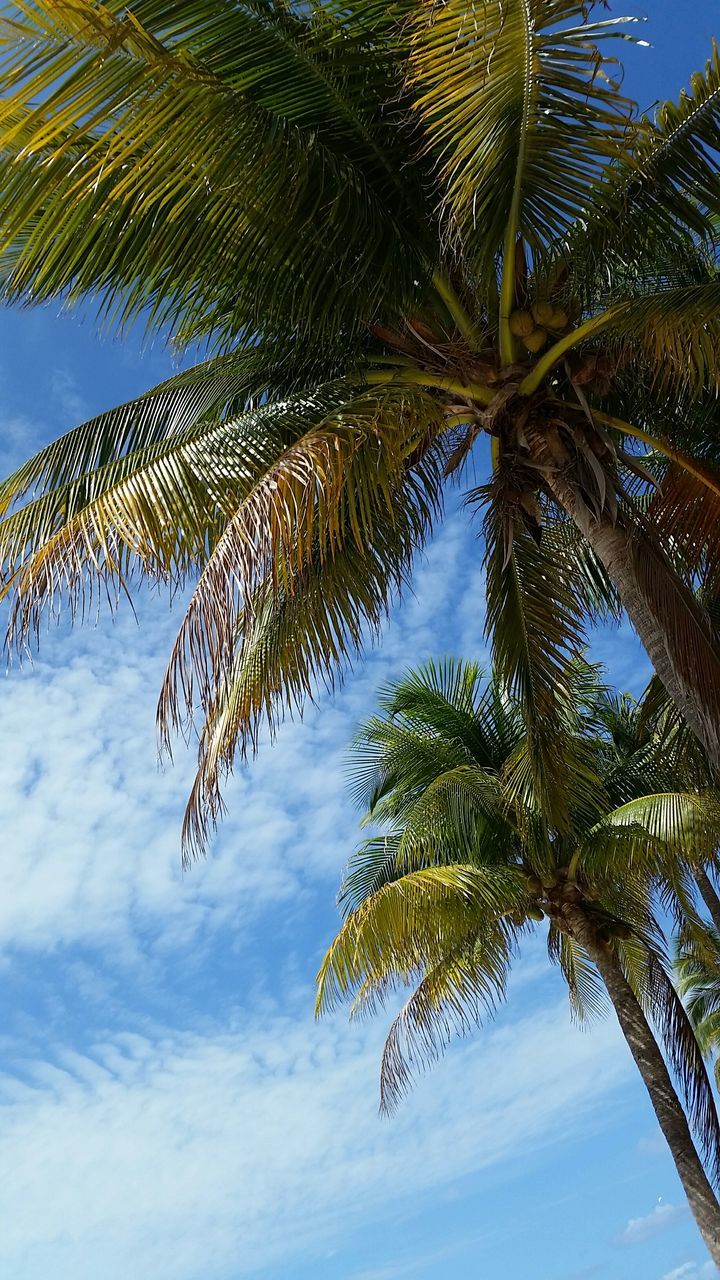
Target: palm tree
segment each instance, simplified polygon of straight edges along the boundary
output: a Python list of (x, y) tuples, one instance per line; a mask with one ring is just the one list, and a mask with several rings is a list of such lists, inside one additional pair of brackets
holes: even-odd
[(497, 668), (524, 700), (535, 737), (533, 764), (553, 790), (559, 671), (581, 643), (586, 615), (623, 604), (668, 692), (718, 767), (720, 763), (720, 643), (691, 586), (717, 575), (720, 479), (713, 469), (720, 374), (720, 284), (716, 268), (720, 206), (720, 57), (717, 52), (680, 98), (642, 116), (622, 93), (612, 48), (631, 35), (627, 22), (597, 16), (586, 0), (451, 0), (440, 7), (417, 1), (195, 0), (190, 4), (20, 0), (2, 17), (0, 135), (0, 277), (4, 299), (95, 301), (108, 321), (170, 331), (177, 344), (204, 344), (207, 358), (139, 399), (83, 424), (31, 458), (0, 488), (0, 550), (5, 594), (12, 598), (11, 637), (24, 644), (48, 609), (81, 612), (107, 593), (112, 603), (139, 576), (177, 584), (200, 571), (173, 653), (158, 708), (162, 744), (201, 709), (199, 771), (185, 822), (185, 851), (200, 849), (221, 807), (219, 784), (235, 758), (321, 682), (331, 686), (382, 619), (440, 513), (447, 483), (460, 477), (479, 440), (490, 441), (491, 479), (467, 495), (485, 514), (488, 616)]
[[(380, 713), (361, 727), (354, 745), (354, 793), (369, 822), (380, 828), (351, 859), (339, 897), (345, 920), (323, 962), (318, 979), (317, 1011), (322, 1014), (341, 1000), (352, 999), (352, 1013), (375, 1011), (399, 988), (410, 986), (412, 992), (393, 1022), (382, 1057), (381, 1106), (392, 1109), (417, 1070), (437, 1058), (455, 1031), (466, 1032), (503, 999), (511, 963), (524, 937), (541, 922), (547, 931), (548, 954), (564, 975), (574, 1012), (581, 1019), (598, 1012), (608, 997), (645, 1084), (693, 1212), (713, 1259), (720, 1262), (720, 1208), (713, 1187), (720, 1175), (720, 1127), (700, 1050), (672, 982), (654, 895), (659, 886), (667, 893), (666, 868), (674, 860), (673, 882), (681, 900), (691, 897), (692, 882), (681, 858), (716, 842), (720, 819), (714, 797), (704, 792), (648, 792), (638, 772), (626, 768), (604, 723), (607, 705), (594, 670), (578, 662), (566, 673), (562, 772), (569, 822), (558, 831), (534, 785), (524, 707), (495, 678), (485, 685), (476, 664), (447, 661), (412, 671), (382, 693)], [(691, 1127), (706, 1159), (707, 1174), (691, 1136)]]

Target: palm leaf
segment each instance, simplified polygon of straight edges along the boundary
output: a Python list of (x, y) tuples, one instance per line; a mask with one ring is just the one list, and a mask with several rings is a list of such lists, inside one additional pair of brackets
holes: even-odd
[(565, 716), (572, 699), (569, 686), (570, 660), (582, 650), (584, 643), (582, 618), (571, 582), (563, 577), (561, 564), (552, 558), (541, 541), (538, 547), (515, 512), (508, 513), (502, 492), (497, 492), (503, 478), (496, 477), (492, 484), (475, 494), (489, 506), (484, 520), (487, 606), (486, 629), (492, 641), (494, 661), (498, 674), (520, 706), (528, 735), (525, 744), (519, 744), (514, 761), (506, 765), (516, 798), (538, 806), (551, 826), (561, 830), (568, 826), (571, 807), (593, 809), (596, 783), (577, 737)]
[[(307, 434), (308, 422), (321, 422), (334, 405), (345, 401), (346, 393), (326, 389), (325, 394), (264, 406), (229, 422), (203, 418), (194, 426), (164, 435), (167, 419), (161, 416), (156, 427), (141, 427), (147, 437), (159, 433), (160, 440), (128, 452), (57, 487), (6, 517), (0, 528), (0, 547), (4, 564), (5, 588), (15, 595), (10, 627), (19, 640), (38, 628), (43, 611), (67, 597), (73, 611), (86, 609), (97, 588), (111, 592), (137, 572), (178, 582), (197, 565), (203, 566), (211, 549), (220, 542), (234, 513), (270, 469)], [(91, 452), (91, 432), (81, 434), (62, 452), (35, 460), (22, 479), (8, 482), (16, 488), (29, 483), (28, 472), (74, 467), (74, 454)]]
[[(221, 7), (209, 0), (188, 15), (149, 0), (134, 7), (132, 14), (82, 0), (20, 0), (2, 26), (0, 70), (8, 93), (0, 113), (1, 201), (6, 297), (98, 296), (107, 315), (125, 322), (142, 315), (153, 326), (169, 325), (186, 341), (212, 332), (218, 341), (263, 330), (271, 318), (276, 333), (303, 330), (306, 342), (325, 340), (371, 316), (380, 297), (411, 295), (422, 272), (415, 233), (422, 223), (411, 210), (419, 189), (413, 172), (397, 163), (395, 148), (403, 132), (397, 114), (385, 110), (402, 88), (394, 47), (384, 20), (381, 39), (370, 40), (367, 22), (355, 26), (350, 12), (335, 24), (319, 11), (268, 4)], [(107, 228), (99, 242), (94, 228)]]
[(682, 998), (702, 1051), (706, 1055), (716, 1051), (720, 1040), (720, 937), (716, 931), (706, 926), (705, 933), (702, 937), (685, 935), (678, 943), (675, 958), (675, 975), (678, 992)]
[(593, 257), (613, 255), (627, 261), (642, 262), (647, 245), (651, 262), (659, 246), (687, 252), (692, 238), (714, 239), (713, 217), (720, 213), (720, 182), (716, 158), (720, 142), (720, 56), (715, 40), (704, 72), (694, 72), (689, 90), (684, 88), (678, 101), (666, 100), (657, 107), (653, 119), (643, 116), (629, 133), (627, 151), (603, 174), (590, 220), (578, 228), (576, 238)]
[(720, 840), (720, 804), (716, 792), (708, 791), (703, 793), (679, 792), (640, 796), (608, 813), (593, 831), (601, 838), (603, 831), (609, 834), (618, 829), (636, 830), (649, 849), (659, 844), (692, 862), (704, 861), (713, 854)]
[[(219, 786), (239, 751), (255, 750), (263, 721), (273, 735), (285, 713), (301, 712), (306, 699), (320, 687), (332, 690), (356, 655), (377, 635), (391, 602), (406, 584), (414, 555), (431, 529), (437, 510), (439, 472), (431, 454), (406, 473), (402, 488), (395, 493), (391, 511), (383, 503), (374, 509), (371, 535), (363, 546), (354, 539), (345, 510), (346, 535), (332, 556), (321, 556), (317, 542), (311, 557), (290, 587), (267, 579), (247, 609), (240, 608), (234, 637), (228, 636), (231, 664), (228, 675), (202, 686), (207, 701), (200, 701), (206, 720), (200, 736), (198, 773), (186, 812), (183, 843), (186, 858), (204, 850), (208, 833), (222, 809)], [(171, 661), (161, 692), (158, 714), (161, 742), (169, 749), (173, 730), (183, 728), (198, 702), (193, 676), (195, 668), (178, 661)]]
[(511, 228), (510, 251), (517, 232), (527, 241), (535, 258), (588, 207), (601, 167), (616, 155), (631, 106), (608, 79), (600, 47), (607, 39), (626, 35), (617, 22), (587, 22), (586, 5), (565, 0), (489, 0), (469, 5), (463, 0), (449, 0), (439, 9), (419, 8), (413, 22), (409, 74), (417, 96), (415, 104), (443, 185), (442, 208), (452, 227), (488, 268)]
[(484, 927), (471, 943), (452, 952), (440, 963), (426, 973), (393, 1022), (384, 1046), (381, 1068), (381, 1110), (387, 1113), (394, 1110), (409, 1087), (415, 1075), (437, 1060), (453, 1036), (466, 1034), (493, 1013), (505, 995), (508, 972), (513, 953), (513, 931), (499, 921), (495, 925)]
[(505, 868), (480, 868), (458, 865), (442, 867), (429, 867), (382, 886), (347, 918), (324, 959), (318, 977), (317, 1014), (325, 1013), (369, 980), (383, 993), (390, 978), (403, 982), (444, 961), (449, 950), (476, 934), (482, 921), (496, 921), (521, 904), (524, 895), (522, 875)]
[(65, 503), (67, 487), (88, 474), (146, 448), (167, 442), (204, 424), (212, 428), (219, 422), (233, 418), (273, 392), (276, 398), (296, 390), (302, 381), (328, 382), (339, 370), (327, 362), (324, 367), (268, 340), (239, 349), (224, 357), (216, 357), (177, 374), (137, 398), (94, 417), (44, 447), (0, 484), (0, 512), (4, 514), (12, 505), (38, 493), (59, 492), (59, 507)]
[(548, 931), (548, 954), (551, 962), (557, 964), (567, 985), (572, 1015), (580, 1023), (584, 1023), (593, 1018), (602, 1016), (607, 1012), (608, 998), (594, 968), (580, 948), (571, 937), (557, 929), (552, 923)]
[(338, 895), (338, 905), (344, 917), (350, 914), (364, 901), (385, 885), (401, 877), (410, 869), (399, 857), (400, 831), (366, 840), (349, 860)]
[(648, 969), (648, 1010), (658, 1029), (674, 1073), (683, 1094), (691, 1127), (702, 1152), (709, 1175), (716, 1187), (720, 1181), (720, 1124), (712, 1089), (703, 1058), (702, 1051), (682, 1003), (660, 960), (650, 955)]
[(203, 707), (212, 706), (221, 688), (231, 679), (241, 614), (250, 615), (255, 596), (266, 583), (288, 595), (302, 588), (304, 573), (340, 553), (349, 542), (367, 555), (367, 566), (371, 573), (373, 536), (379, 520), (384, 528), (414, 467), (421, 476), (416, 488), (410, 483), (410, 504), (416, 516), (416, 529), (426, 529), (439, 501), (439, 479), (428, 450), (442, 421), (437, 403), (428, 396), (410, 396), (388, 387), (375, 398), (345, 399), (334, 409), (318, 416), (308, 398), (304, 427), (256, 476), (205, 566), (185, 616), (171, 659), (161, 703), (161, 720), (168, 725), (179, 719), (179, 689), (189, 709), (193, 706), (195, 684)]

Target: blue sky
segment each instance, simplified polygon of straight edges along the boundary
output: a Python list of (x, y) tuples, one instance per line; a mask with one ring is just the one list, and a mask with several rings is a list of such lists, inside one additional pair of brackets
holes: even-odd
[[(316, 1027), (311, 1016), (313, 974), (336, 923), (334, 897), (343, 864), (353, 847), (357, 819), (343, 790), (343, 753), (355, 723), (372, 708), (376, 685), (408, 664), (447, 652), (483, 656), (480, 547), (464, 516), (449, 519), (418, 570), (415, 593), (391, 621), (384, 640), (336, 697), (285, 729), (227, 789), (229, 813), (207, 862), (181, 874), (177, 831), (193, 764), (181, 751), (172, 770), (157, 771), (154, 734), (154, 702), (177, 617), (162, 599), (141, 597), (137, 624), (127, 610), (70, 634), (62, 627), (44, 637), (39, 658), (8, 673), (0, 718), (0, 956), (5, 1003), (0, 1043), (0, 1169), (0, 1275), (9, 1280), (276, 1280), (442, 1280), (449, 1276), (511, 1280), (709, 1280), (712, 1275), (646, 1098), (612, 1019), (584, 1033), (571, 1026), (560, 981), (546, 970), (541, 939), (528, 947), (498, 1022), (452, 1049), (389, 1122), (377, 1115), (377, 1067), (385, 1020), (350, 1027), (342, 1015)], [(5, 472), (33, 448), (83, 417), (157, 382), (170, 366), (161, 350), (139, 355), (139, 340), (99, 340), (91, 325), (45, 311), (0, 313), (0, 364)], [(645, 34), (654, 47), (629, 51), (627, 85), (645, 104), (677, 90), (708, 50), (716, 4), (702, 0), (682, 10), (666, 1), (655, 4)], [(648, 667), (628, 629), (596, 636), (595, 649), (619, 686), (639, 690)]]

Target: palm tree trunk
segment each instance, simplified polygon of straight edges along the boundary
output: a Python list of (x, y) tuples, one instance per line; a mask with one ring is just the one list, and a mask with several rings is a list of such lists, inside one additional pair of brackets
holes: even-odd
[(596, 519), (579, 497), (577, 489), (556, 471), (546, 475), (546, 481), (557, 500), (578, 527), (616, 585), (624, 607), (657, 673), (672, 699), (703, 746), (716, 769), (720, 769), (720, 648), (693, 593), (679, 577), (648, 531), (625, 524), (621, 516), (614, 523), (608, 513)]
[(686, 1116), (673, 1085), (663, 1057), (651, 1028), (610, 947), (600, 942), (581, 908), (567, 905), (564, 910), (565, 919), (573, 935), (586, 951), (598, 970), (612, 1003), (626, 1041), (647, 1089), (657, 1118), (672, 1155), (690, 1207), (711, 1257), (716, 1265), (720, 1265), (720, 1206), (706, 1175), (692, 1139)]
[(694, 876), (698, 889), (707, 909), (715, 929), (720, 933), (720, 899), (704, 867), (699, 867), (694, 871)]

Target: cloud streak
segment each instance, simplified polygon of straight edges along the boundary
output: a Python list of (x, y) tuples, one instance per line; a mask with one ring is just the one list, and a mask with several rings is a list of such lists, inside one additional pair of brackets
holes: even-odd
[[(47, 1059), (32, 1058), (0, 1082), (4, 1115), (0, 1143), (1, 1166), (14, 1172), (5, 1183), (0, 1261), (4, 1275), (53, 1275), (54, 1280), (125, 1280), (129, 1274), (161, 1280), (224, 1280), (336, 1246), (362, 1223), (377, 1222), (423, 1193), (490, 1166), (510, 1168), (528, 1152), (592, 1126), (597, 1107), (625, 1083), (629, 1066), (610, 1025), (587, 1037), (569, 1026), (565, 1011), (550, 1007), (508, 1029), (498, 1028), (463, 1048), (421, 1084), (393, 1123), (377, 1118), (378, 1028), (349, 1030), (342, 1021), (311, 1030), (305, 1022), (282, 1015), (246, 1022), (230, 1032), (204, 1036), (174, 1032), (116, 1035), (82, 1055), (58, 1045)], [(464, 1097), (472, 1097), (472, 1123), (457, 1101), (457, 1080), (462, 1078)]]
[[(356, 820), (345, 791), (344, 757), (355, 724), (372, 704), (375, 687), (390, 674), (446, 648), (482, 653), (482, 613), (477, 609), (479, 564), (469, 560), (459, 524), (451, 521), (419, 570), (417, 599), (410, 598), (390, 628), (383, 648), (374, 652), (333, 701), (324, 695), (303, 721), (285, 724), (272, 748), (266, 741), (251, 768), (239, 771), (225, 789), (231, 817), (222, 824), (209, 860), (182, 877), (179, 864), (179, 827), (194, 768), (191, 753), (178, 749), (176, 765), (159, 774), (156, 762), (154, 708), (166, 656), (180, 615), (143, 596), (140, 627), (125, 613), (100, 629), (47, 635), (37, 664), (11, 670), (5, 685), (0, 743), (0, 823), (5, 836), (0, 857), (0, 947), (50, 948), (76, 941), (130, 946), (138, 930), (153, 928), (169, 944), (185, 944), (204, 928), (212, 911), (212, 928), (241, 924), (273, 903), (296, 901), (309, 885), (336, 881), (355, 840)], [(458, 591), (457, 636), (445, 626), (453, 592)]]

